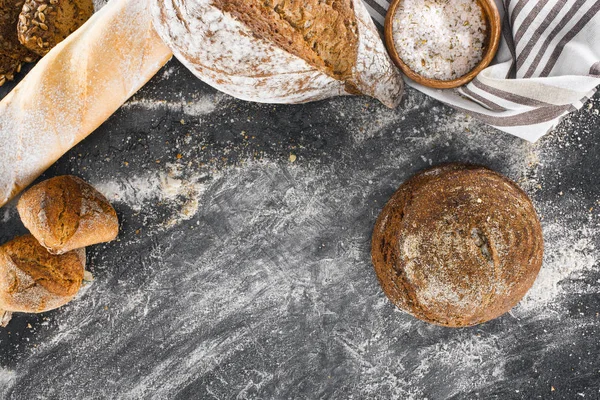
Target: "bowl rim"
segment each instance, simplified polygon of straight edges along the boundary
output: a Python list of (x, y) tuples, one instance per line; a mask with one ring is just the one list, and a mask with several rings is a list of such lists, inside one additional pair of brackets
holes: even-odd
[(488, 22), (490, 31), (488, 34), (489, 41), (482, 60), (470, 71), (464, 75), (452, 80), (442, 80), (427, 78), (420, 75), (415, 72), (400, 58), (394, 44), (393, 35), (393, 25), (394, 15), (398, 6), (403, 0), (393, 0), (390, 4), (386, 16), (384, 24), (384, 37), (387, 50), (392, 60), (402, 71), (406, 76), (415, 82), (427, 87), (439, 89), (447, 89), (459, 87), (469, 82), (475, 78), (477, 74), (490, 65), (496, 54), (499, 46), (502, 26), (498, 9), (494, 0), (474, 0), (479, 3)]

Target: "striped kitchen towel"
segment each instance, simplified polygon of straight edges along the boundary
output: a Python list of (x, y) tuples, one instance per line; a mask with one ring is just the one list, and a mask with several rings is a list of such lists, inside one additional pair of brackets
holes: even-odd
[[(501, 44), (495, 60), (470, 83), (460, 88), (451, 90), (440, 90), (428, 88), (406, 79), (409, 85), (478, 119), (501, 130), (533, 142), (553, 129), (566, 114), (580, 108), (594, 93), (600, 82), (600, 0), (496, 0), (503, 22)], [(389, 5), (389, 0), (364, 0), (366, 6), (378, 26), (383, 26), (386, 11)]]

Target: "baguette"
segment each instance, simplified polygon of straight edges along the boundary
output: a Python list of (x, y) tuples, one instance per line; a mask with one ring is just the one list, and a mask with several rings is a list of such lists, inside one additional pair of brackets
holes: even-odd
[(0, 103), (0, 207), (34, 180), (65, 153), (97, 128), (154, 75), (173, 55), (153, 29), (147, 0), (112, 0), (91, 18), (80, 28), (50, 51)]

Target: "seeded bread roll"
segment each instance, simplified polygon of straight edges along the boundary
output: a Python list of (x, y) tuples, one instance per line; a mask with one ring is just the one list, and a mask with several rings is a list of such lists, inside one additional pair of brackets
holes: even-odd
[(484, 167), (449, 164), (420, 173), (401, 185), (383, 209), (375, 225), (372, 243), (372, 259), (377, 275), (385, 293), (396, 306), (414, 316), (427, 322), (450, 327), (461, 327), (475, 325), (500, 316), (516, 305), (533, 284), (542, 264), (543, 242), (541, 227), (533, 205), (525, 193), (512, 181)]
[(45, 55), (57, 44), (63, 40), (77, 29), (90, 18), (94, 11), (94, 5), (92, 0), (26, 0), (19, 17), (18, 30), (17, 28), (19, 40), (22, 44), (33, 52), (41, 56)]
[(0, 308), (5, 312), (21, 312), (36, 313), (43, 312), (57, 308), (65, 304), (74, 298), (81, 286), (83, 278), (85, 265), (85, 250), (81, 249), (61, 255), (51, 255), (45, 248), (41, 246), (33, 236), (29, 235), (18, 237), (0, 247)]
[(115, 239), (118, 233), (118, 219), (115, 211), (106, 198), (91, 186), (78, 177), (66, 175), (53, 178), (42, 182), (32, 187), (21, 196), (17, 205), (17, 209), (24, 225), (40, 243), (52, 254), (62, 254), (72, 250)]
[(13, 80), (15, 75), (20, 72), (23, 62), (32, 62), (37, 59), (37, 55), (33, 53), (20, 43), (17, 36), (17, 25), (24, 0), (0, 0), (0, 87), (7, 81)]

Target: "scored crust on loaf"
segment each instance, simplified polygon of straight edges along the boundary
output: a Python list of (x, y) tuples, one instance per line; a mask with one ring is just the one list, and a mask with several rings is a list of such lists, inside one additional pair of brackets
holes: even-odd
[(17, 206), (18, 211), (24, 224), (37, 239), (44, 246), (52, 253), (59, 254), (75, 249), (115, 239), (118, 233), (118, 219), (115, 211), (106, 198), (91, 186), (78, 177), (65, 175), (49, 179), (34, 186), (22, 195)]
[(453, 327), (470, 326), (490, 320), (507, 312), (519, 302), (533, 284), (541, 266), (543, 255), (543, 241), (541, 227), (532, 203), (524, 192), (510, 180), (484, 167), (450, 164), (419, 173), (402, 185), (392, 197), (381, 212), (374, 229), (372, 244), (373, 263), (384, 292), (395, 305), (418, 318), (436, 324)]
[(214, 4), (222, 10), (229, 13), (248, 26), (253, 33), (264, 40), (272, 41), (285, 50), (303, 59), (336, 79), (344, 80), (351, 77), (357, 54), (357, 25), (352, 6), (352, 0), (308, 0), (304, 1), (282, 0), (214, 0)]
[(81, 286), (85, 267), (85, 251), (82, 249), (61, 255), (51, 255), (33, 236), (28, 234), (14, 239), (0, 247), (0, 309), (15, 312), (44, 312), (64, 305), (76, 295)]
[(396, 107), (399, 103), (403, 89), (402, 77), (392, 63), (365, 7), (360, 0), (292, 2), (281, 0), (150, 0), (154, 24), (158, 33), (180, 61), (198, 77), (214, 87), (237, 98), (252, 101), (272, 103), (302, 103), (339, 95), (364, 94), (376, 98), (389, 107)]

